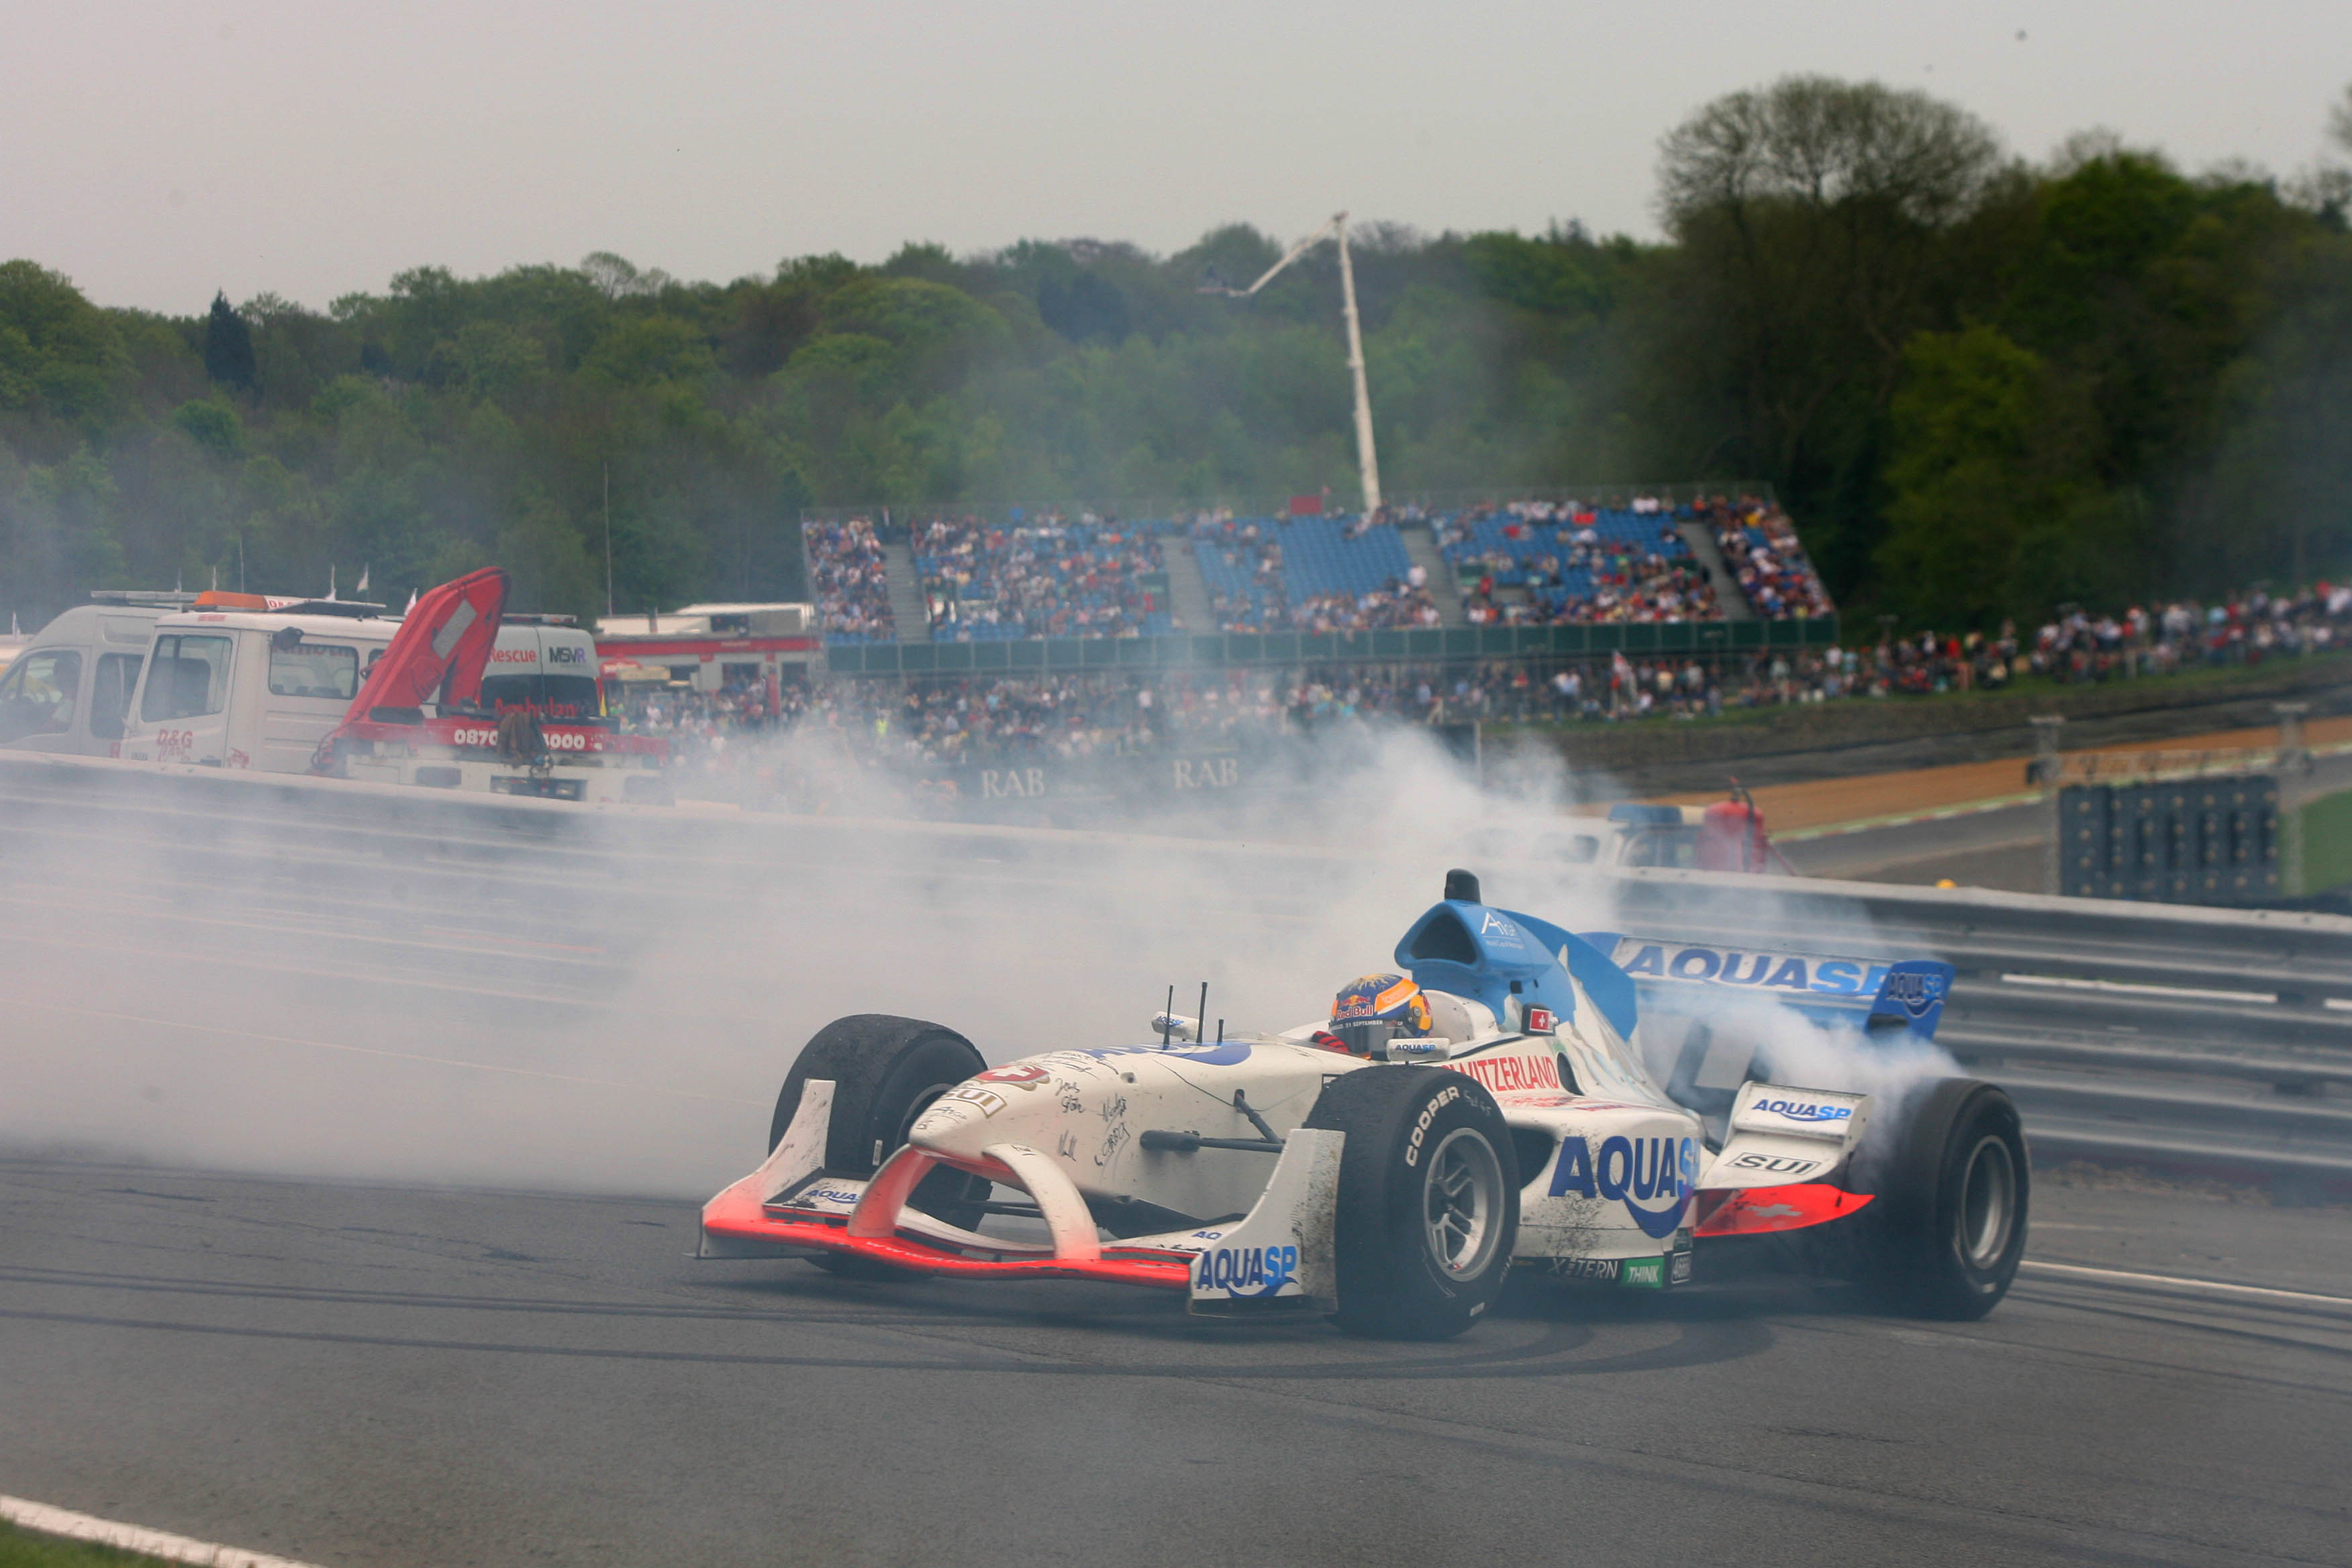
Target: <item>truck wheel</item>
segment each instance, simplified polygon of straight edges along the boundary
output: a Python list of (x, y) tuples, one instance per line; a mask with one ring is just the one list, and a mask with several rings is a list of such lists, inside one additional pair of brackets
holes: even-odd
[(1335, 1243), (1339, 1304), (1335, 1320), (1349, 1331), (1375, 1337), (1427, 1340), (1449, 1338), (1466, 1331), (1499, 1295), (1514, 1248), (1518, 1215), (1518, 1178), (1511, 1139), (1498, 1107), (1486, 1089), (1464, 1074), (1442, 1068), (1381, 1066), (1352, 1070), (1327, 1084), (1304, 1125), (1345, 1132), (1339, 1181)]
[[(940, 1094), (987, 1069), (982, 1057), (963, 1037), (935, 1023), (885, 1015), (856, 1015), (835, 1020), (812, 1037), (785, 1079), (772, 1121), (768, 1148), (772, 1152), (799, 1109), (803, 1085), (811, 1079), (830, 1079), (835, 1086), (824, 1163), (828, 1173), (869, 1178), (887, 1157), (906, 1143), (912, 1125)], [(979, 1221), (991, 1187), (987, 1180), (943, 1166), (929, 1173), (910, 1195), (911, 1205), (949, 1224), (970, 1229)]]
[(2026, 1242), (2030, 1173), (2019, 1115), (2008, 1094), (1994, 1085), (1969, 1079), (1939, 1079), (1906, 1108), (1897, 1124), (1899, 1135), (1878, 1174), (1867, 1233), (1864, 1275), (1889, 1308), (1914, 1317), (1964, 1321), (1982, 1318), (2003, 1298), (2014, 1277)]

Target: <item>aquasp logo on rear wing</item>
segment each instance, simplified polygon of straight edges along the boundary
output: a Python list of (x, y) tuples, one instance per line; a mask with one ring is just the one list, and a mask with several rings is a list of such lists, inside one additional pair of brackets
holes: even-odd
[(1892, 965), (1862, 958), (1823, 957), (1667, 942), (1630, 936), (1618, 939), (1612, 955), (1618, 965), (1637, 981), (1664, 981), (1762, 990), (1818, 998), (1848, 997), (1864, 1000), (1875, 994)]
[(1943, 973), (1898, 966), (1896, 972), (1889, 975), (1885, 984), (1881, 1001), (1897, 1005), (1912, 1018), (1921, 1017), (1944, 999), (1948, 987), (1947, 978)]

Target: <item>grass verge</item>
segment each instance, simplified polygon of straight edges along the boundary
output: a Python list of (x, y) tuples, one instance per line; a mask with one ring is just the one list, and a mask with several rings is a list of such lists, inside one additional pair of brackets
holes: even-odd
[(110, 1548), (39, 1534), (0, 1521), (0, 1568), (157, 1568), (164, 1560)]

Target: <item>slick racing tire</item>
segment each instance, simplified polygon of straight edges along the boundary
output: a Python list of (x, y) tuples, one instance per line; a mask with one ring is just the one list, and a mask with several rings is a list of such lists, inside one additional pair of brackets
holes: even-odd
[(1512, 1141), (1492, 1094), (1467, 1075), (1435, 1068), (1377, 1066), (1349, 1072), (1327, 1084), (1304, 1125), (1343, 1132), (1334, 1239), (1339, 1305), (1335, 1319), (1348, 1331), (1380, 1338), (1434, 1340), (1456, 1336), (1472, 1326), (1501, 1292), (1516, 1240), (1519, 1183)]
[(2014, 1277), (2026, 1243), (2030, 1180), (2027, 1152), (2016, 1107), (2003, 1089), (1978, 1079), (1952, 1079), (1937, 1081), (1905, 1105), (1895, 1121), (1897, 1135), (1875, 1173), (1874, 1203), (1864, 1212), (1863, 1275), (1885, 1306), (1906, 1315), (1960, 1321), (1982, 1318), (2003, 1298)]
[[(936, 1023), (886, 1015), (856, 1015), (835, 1020), (812, 1037), (785, 1079), (772, 1121), (768, 1147), (772, 1152), (793, 1121), (807, 1081), (829, 1079), (835, 1084), (824, 1167), (829, 1174), (870, 1178), (888, 1156), (905, 1144), (915, 1121), (945, 1091), (987, 1069), (982, 1055), (965, 1037)], [(930, 1172), (911, 1194), (910, 1205), (951, 1225), (969, 1229), (978, 1223), (991, 1187), (986, 1180), (942, 1166)], [(820, 1262), (846, 1264), (853, 1260), (826, 1258)]]

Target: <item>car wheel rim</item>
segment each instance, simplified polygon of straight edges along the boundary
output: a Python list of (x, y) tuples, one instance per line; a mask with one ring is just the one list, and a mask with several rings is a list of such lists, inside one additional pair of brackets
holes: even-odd
[(1995, 1134), (1979, 1139), (1963, 1165), (1957, 1225), (1958, 1247), (1964, 1260), (1975, 1269), (1989, 1270), (1997, 1265), (2008, 1249), (2013, 1228), (2017, 1177), (2014, 1158), (2006, 1141)]
[(1469, 1278), (1482, 1274), (1499, 1243), (1504, 1194), (1500, 1164), (1490, 1143), (1474, 1129), (1459, 1127), (1440, 1142), (1427, 1158), (1423, 1208), (1427, 1243), (1433, 1258), (1452, 1277)]

